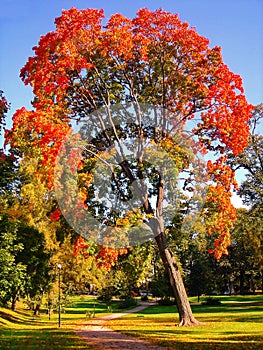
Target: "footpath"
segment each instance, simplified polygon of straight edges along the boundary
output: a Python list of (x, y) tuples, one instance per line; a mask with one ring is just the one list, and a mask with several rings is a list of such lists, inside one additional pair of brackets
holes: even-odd
[(83, 339), (92, 349), (101, 350), (115, 349), (136, 350), (169, 350), (169, 348), (160, 346), (131, 336), (126, 335), (108, 328), (105, 324), (110, 320), (125, 316), (126, 315), (132, 313), (136, 313), (150, 306), (149, 302), (145, 303), (141, 303), (138, 307), (132, 309), (125, 312), (116, 313), (88, 320), (85, 324), (74, 332)]

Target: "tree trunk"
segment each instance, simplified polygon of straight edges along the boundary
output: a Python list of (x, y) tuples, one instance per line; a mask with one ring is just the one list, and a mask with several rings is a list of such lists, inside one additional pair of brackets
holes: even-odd
[(18, 288), (16, 292), (13, 296), (12, 298), (11, 309), (13, 311), (15, 311), (16, 307), (16, 303), (18, 299), (20, 290), (20, 288)]
[(40, 305), (41, 304), (37, 303), (34, 309), (34, 316), (39, 316), (40, 314)]
[(244, 294), (245, 290), (244, 289), (244, 274), (243, 270), (240, 270), (240, 275), (239, 279), (240, 287), (240, 294)]
[[(161, 258), (170, 281), (176, 300), (180, 321), (178, 326), (197, 326), (202, 324), (194, 318), (180, 272), (172, 253), (169, 248), (164, 228), (163, 208), (164, 192), (165, 183), (162, 171), (160, 171), (158, 175), (159, 176), (157, 189), (156, 210), (155, 216), (148, 221), (146, 221), (147, 225), (151, 228), (158, 246)], [(141, 199), (146, 214), (154, 214), (152, 207), (147, 194), (147, 186), (142, 182), (143, 174), (139, 174), (140, 182), (140, 187), (137, 182), (127, 162), (117, 160), (130, 181), (133, 185), (133, 191)], [(138, 152), (137, 158), (142, 164), (142, 152)]]
[(202, 324), (194, 318), (187, 295), (181, 275), (172, 253), (169, 248), (166, 235), (162, 232), (155, 237), (164, 266), (168, 274), (172, 288), (173, 288), (174, 294), (176, 299), (180, 322), (177, 326), (197, 326)]

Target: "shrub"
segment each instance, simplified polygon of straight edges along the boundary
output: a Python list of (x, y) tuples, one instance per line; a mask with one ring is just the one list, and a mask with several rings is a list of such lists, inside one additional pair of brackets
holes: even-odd
[(136, 299), (132, 297), (130, 297), (125, 299), (124, 299), (120, 305), (119, 308), (121, 309), (128, 308), (132, 306), (137, 306), (138, 304)]
[(164, 297), (159, 300), (158, 299), (158, 304), (162, 306), (167, 306), (176, 305), (175, 299), (170, 297), (166, 297), (168, 296)]
[(208, 297), (205, 302), (202, 302), (202, 305), (209, 305), (214, 306), (221, 305), (221, 301), (217, 299), (210, 297)]
[(99, 290), (98, 298), (97, 299), (104, 302), (107, 306), (109, 306), (112, 300), (113, 296), (113, 288), (111, 287), (107, 287), (103, 288), (100, 292)]

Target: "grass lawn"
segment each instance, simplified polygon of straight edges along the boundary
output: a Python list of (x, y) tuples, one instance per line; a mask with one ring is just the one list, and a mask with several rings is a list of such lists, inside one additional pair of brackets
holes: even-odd
[[(3, 350), (47, 350), (86, 349), (91, 349), (88, 345), (75, 335), (74, 330), (77, 326), (87, 322), (86, 313), (88, 311), (93, 312), (95, 303), (96, 316), (103, 315), (108, 313), (107, 307), (102, 303), (91, 297), (87, 296), (77, 296), (71, 298), (72, 303), (71, 307), (67, 307), (61, 316), (61, 328), (58, 328), (58, 316), (55, 312), (49, 321), (47, 313), (43, 312), (40, 317), (33, 317), (32, 311), (26, 310), (24, 303), (19, 303), (16, 312), (0, 307), (0, 349)], [(118, 303), (112, 303), (113, 311), (117, 311)]]
[[(219, 306), (212, 306), (196, 305), (196, 298), (190, 300), (195, 303), (192, 308), (197, 319), (203, 322), (205, 326), (189, 328), (179, 328), (174, 326), (178, 321), (178, 315), (175, 307), (152, 306), (136, 314), (131, 314), (123, 318), (110, 321), (108, 325), (112, 328), (128, 334), (146, 339), (179, 350), (207, 350), (230, 349), (263, 350), (263, 296), (224, 296), (219, 298), (223, 304)], [(108, 310), (104, 304), (89, 296), (77, 296), (71, 298), (72, 303), (61, 316), (61, 328), (58, 328), (58, 317), (55, 312), (49, 321), (46, 313), (42, 313), (40, 317), (34, 317), (31, 311), (25, 309), (24, 305), (20, 303), (16, 312), (0, 307), (0, 350), (64, 350), (68, 349), (85, 350), (92, 349), (75, 334), (73, 329), (86, 322), (86, 311), (93, 312), (95, 303), (96, 316), (107, 314)], [(119, 311), (117, 302), (112, 304), (113, 311)]]
[[(223, 296), (217, 298), (221, 300), (222, 304), (218, 306), (193, 305), (192, 308), (196, 318), (200, 321), (204, 323), (204, 326), (186, 328), (174, 326), (178, 321), (178, 315), (175, 307), (161, 306), (153, 306), (138, 313), (129, 315), (123, 318), (110, 321), (107, 326), (118, 331), (155, 342), (161, 345), (180, 350), (219, 350), (223, 349), (236, 350), (259, 350), (263, 349), (263, 296)], [(192, 298), (192, 303), (198, 300)]]

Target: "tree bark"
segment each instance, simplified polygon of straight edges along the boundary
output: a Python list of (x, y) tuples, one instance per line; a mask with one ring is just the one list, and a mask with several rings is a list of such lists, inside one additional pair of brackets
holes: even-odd
[(34, 316), (39, 316), (40, 314), (40, 305), (41, 304), (37, 303), (34, 309)]
[(245, 290), (244, 289), (244, 272), (241, 268), (240, 271), (239, 281), (240, 285), (240, 294), (244, 294)]
[(16, 292), (13, 296), (12, 298), (11, 309), (13, 311), (15, 311), (16, 307), (16, 303), (18, 299), (20, 290), (20, 288), (18, 288)]
[(194, 318), (187, 295), (181, 275), (178, 267), (176, 263), (173, 255), (168, 246), (168, 241), (167, 243), (166, 235), (162, 232), (155, 237), (155, 238), (165, 269), (168, 274), (173, 291), (176, 299), (177, 305), (180, 321), (178, 326), (197, 326), (202, 324)]
[(178, 326), (197, 326), (202, 324), (194, 318), (187, 295), (181, 275), (177, 264), (174, 258), (173, 254), (169, 248), (167, 238), (165, 234), (163, 212), (163, 208), (164, 190), (165, 184), (164, 179), (162, 174), (160, 172), (159, 177), (158, 192), (156, 206), (156, 217), (151, 219), (149, 222), (149, 226), (150, 226), (153, 232), (160, 254), (163, 263), (166, 271), (169, 277), (170, 283), (172, 287), (175, 297), (177, 305), (180, 321)]

